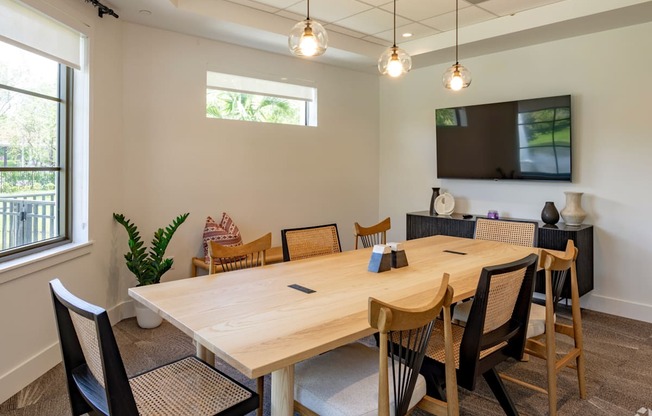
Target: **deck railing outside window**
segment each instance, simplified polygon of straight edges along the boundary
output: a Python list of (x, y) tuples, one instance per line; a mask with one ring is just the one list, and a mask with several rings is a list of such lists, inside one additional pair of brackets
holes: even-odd
[(56, 201), (56, 194), (53, 190), (49, 192), (16, 194), (0, 194), (0, 250), (5, 250), (49, 239), (58, 236), (58, 228)]

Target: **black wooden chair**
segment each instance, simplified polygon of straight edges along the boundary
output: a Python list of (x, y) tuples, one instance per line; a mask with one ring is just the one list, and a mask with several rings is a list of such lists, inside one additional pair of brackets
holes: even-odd
[[(517, 415), (518, 413), (494, 366), (510, 358), (521, 359), (524, 350), (538, 257), (535, 253), (522, 259), (508, 264), (486, 267), (482, 270), (478, 286), (466, 326), (453, 325), (452, 330), (455, 359), (457, 370), (457, 384), (468, 390), (474, 390), (479, 376), (483, 376), (507, 415)], [(441, 377), (445, 354), (443, 338), (433, 333), (421, 371), (428, 384), (428, 395), (441, 400), (446, 398), (446, 387)], [(437, 331), (442, 331), (442, 324), (438, 321)]]
[(55, 279), (50, 282), (72, 413), (75, 416), (94, 411), (100, 414), (125, 416), (138, 415), (185, 415), (189, 416), (206, 415), (243, 415), (257, 409), (259, 400), (257, 394), (194, 356), (190, 356), (129, 378), (124, 367), (106, 310), (88, 303), (76, 297), (66, 290), (59, 280)]
[(341, 248), (337, 226), (336, 224), (322, 225), (281, 230), (283, 257), (284, 261), (298, 260), (318, 256), (341, 252)]

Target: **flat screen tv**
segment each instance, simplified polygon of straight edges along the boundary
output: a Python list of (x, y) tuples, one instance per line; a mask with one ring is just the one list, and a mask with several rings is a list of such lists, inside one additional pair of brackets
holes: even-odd
[(560, 96), (451, 108), (436, 109), (437, 178), (512, 180), (572, 181), (571, 157), (572, 153), (571, 126), (571, 95)]

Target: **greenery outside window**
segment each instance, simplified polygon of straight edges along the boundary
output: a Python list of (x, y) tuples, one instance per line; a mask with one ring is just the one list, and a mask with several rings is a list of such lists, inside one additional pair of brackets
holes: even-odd
[(286, 83), (239, 76), (208, 71), (207, 76), (206, 107), (206, 116), (212, 118), (309, 126), (317, 126), (316, 88)]

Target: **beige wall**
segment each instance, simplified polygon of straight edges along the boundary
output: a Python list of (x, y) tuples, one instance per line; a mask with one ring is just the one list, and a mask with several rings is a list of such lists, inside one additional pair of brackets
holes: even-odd
[[(456, 213), (484, 214), (490, 209), (498, 210), (503, 217), (539, 219), (544, 203), (552, 200), (560, 210), (565, 204), (564, 191), (584, 191), (583, 205), (588, 214), (585, 222), (595, 224), (595, 289), (581, 300), (584, 307), (652, 322), (652, 280), (648, 261), (652, 254), (652, 226), (647, 212), (652, 203), (649, 182), (651, 176), (652, 132), (649, 121), (649, 100), (652, 95), (652, 85), (644, 79), (652, 65), (652, 58), (648, 52), (652, 46), (652, 23), (640, 25), (464, 60), (464, 48), (460, 48), (461, 62), (473, 72), (473, 83), (468, 89), (458, 93), (447, 91), (441, 86), (441, 77), (447, 65), (433, 66), (413, 71), (398, 83), (391, 80), (381, 80), (381, 167), (380, 214), (394, 218), (391, 239), (405, 239), (405, 212), (428, 210), (432, 186), (440, 186), (456, 197)], [(559, 95), (572, 94), (573, 183), (505, 182), (436, 179), (434, 109), (439, 108)]]

